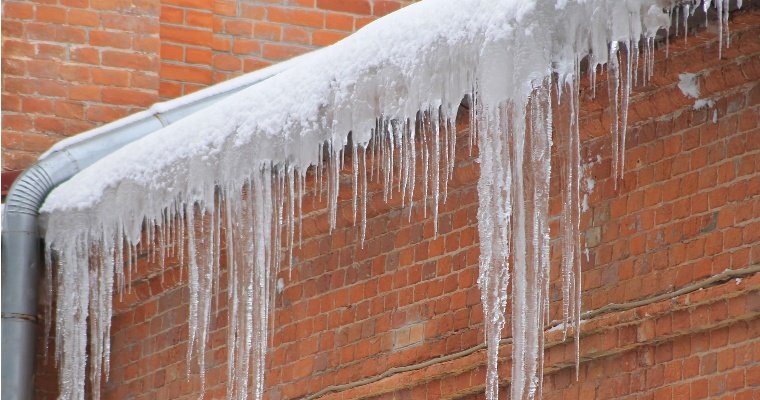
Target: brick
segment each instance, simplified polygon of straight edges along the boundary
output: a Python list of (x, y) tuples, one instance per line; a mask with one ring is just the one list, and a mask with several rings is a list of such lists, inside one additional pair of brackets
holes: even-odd
[(354, 17), (350, 15), (329, 13), (325, 15), (325, 28), (334, 30), (347, 31), (349, 32), (353, 30), (354, 24)]
[(162, 60), (186, 61), (191, 62), (191, 61), (185, 59), (184, 55), (185, 49), (184, 47), (175, 45), (167, 44), (162, 44), (160, 48), (160, 52)]
[(324, 14), (320, 12), (316, 11), (293, 9), (288, 9), (276, 7), (271, 7), (267, 9), (267, 15), (269, 21), (295, 25), (300, 26), (305, 26), (315, 28), (322, 28), (324, 25)]
[(26, 36), (29, 39), (39, 40), (46, 41), (57, 41), (56, 34), (58, 26), (53, 24), (46, 24), (40, 23), (34, 22), (36, 23), (29, 23), (24, 27)]
[(94, 27), (98, 26), (100, 23), (100, 18), (98, 13), (86, 10), (76, 9), (67, 9), (67, 20), (68, 24), (81, 26)]
[(100, 87), (93, 85), (78, 85), (70, 88), (69, 91), (69, 98), (73, 100), (79, 100), (100, 101), (101, 97)]
[(32, 92), (35, 91), (31, 82), (27, 83), (25, 79), (18, 77), (26, 74), (26, 61), (15, 59), (6, 58), (2, 60), (2, 72), (5, 77), (9, 77), (14, 76), (19, 79), (8, 79), (8, 81), (15, 83), (15, 88), (28, 92)]
[(373, 14), (379, 17), (386, 15), (401, 8), (401, 3), (397, 1), (386, 1), (383, 0), (379, 1), (375, 1), (373, 4)]
[(6, 131), (3, 131), (2, 136), (3, 145), (5, 148), (17, 150), (36, 152), (42, 152), (46, 150), (56, 142), (57, 138), (47, 135), (28, 132), (22, 133)]
[(267, 11), (265, 7), (254, 5), (256, 4), (245, 4), (245, 3), (241, 5), (240, 16), (247, 19), (254, 20), (263, 20), (265, 17)]
[(181, 7), (200, 9), (213, 9), (212, 2), (201, 0), (164, 0), (168, 4), (172, 4)]
[(105, 50), (101, 52), (102, 64), (106, 66), (118, 67), (137, 70), (151, 70), (156, 67), (156, 63), (154, 59), (146, 55), (117, 51)]
[(79, 44), (86, 43), (87, 37), (87, 33), (84, 29), (71, 27), (60, 26), (60, 27), (55, 28), (55, 40), (59, 42), (68, 43), (77, 43)]
[(15, 19), (24, 19), (28, 20), (34, 18), (34, 5), (25, 2), (15, 1), (5, 1), (3, 5), (4, 18)]
[(184, 9), (182, 8), (162, 5), (160, 13), (160, 20), (162, 23), (181, 24), (184, 22)]
[(3, 110), (6, 111), (18, 112), (21, 111), (21, 100), (18, 96), (2, 94), (2, 100)]
[(83, 82), (87, 83), (91, 81), (91, 77), (90, 73), (91, 69), (90, 67), (86, 67), (74, 65), (62, 65), (58, 72), (61, 79), (68, 81), (79, 82)]
[(65, 6), (72, 7), (81, 8), (85, 8), (89, 6), (89, 1), (85, 0), (61, 0), (60, 3)]
[(132, 35), (124, 32), (98, 31), (94, 30), (90, 32), (90, 45), (95, 46), (110, 47), (124, 49), (132, 48)]
[(55, 115), (59, 117), (65, 118), (78, 119), (82, 119), (84, 115), (84, 108), (83, 104), (78, 102), (73, 102), (59, 101), (55, 103)]
[(159, 77), (154, 73), (147, 73), (132, 72), (130, 75), (130, 85), (135, 88), (148, 89), (154, 91), (158, 88)]
[(277, 41), (281, 40), (282, 30), (280, 25), (262, 22), (257, 22), (253, 28), (253, 36), (259, 39), (263, 39), (273, 41)]
[(209, 50), (200, 48), (185, 48), (185, 62), (193, 64), (199, 64), (210, 65), (212, 62), (213, 53)]
[(165, 63), (161, 63), (161, 76), (166, 79), (180, 81), (194, 82), (206, 84), (211, 83), (211, 71), (207, 69), (186, 66), (182, 66)]
[(1, 28), (2, 30), (2, 35), (7, 38), (20, 38), (23, 34), (24, 24), (20, 21), (4, 20)]
[(354, 30), (358, 30), (362, 28), (375, 20), (374, 17), (357, 17), (354, 22)]
[(308, 49), (302, 47), (286, 45), (273, 44), (265, 43), (263, 46), (262, 53), (263, 57), (268, 59), (275, 60), (284, 60), (304, 53), (308, 51)]
[(347, 35), (343, 33), (324, 30), (317, 30), (312, 35), (312, 44), (319, 46), (327, 46), (333, 44), (338, 41), (346, 37)]
[(323, 9), (327, 10), (367, 15), (372, 13), (372, 8), (370, 2), (367, 0), (317, 0), (317, 7)]
[(212, 42), (212, 32), (207, 30), (192, 29), (162, 25), (160, 28), (160, 34), (161, 38), (172, 42), (188, 44), (200, 46), (210, 47)]
[(215, 14), (227, 16), (235, 16), (237, 12), (237, 6), (235, 1), (222, 0), (214, 1), (213, 10)]
[(31, 130), (33, 126), (32, 121), (28, 118), (24, 116), (16, 114), (5, 114), (2, 123), (3, 129), (6, 129), (18, 131), (26, 131)]
[(36, 5), (36, 20), (46, 22), (61, 24), (65, 22), (67, 18), (67, 12), (65, 8), (59, 7), (40, 5)]
[(213, 14), (209, 12), (200, 12), (192, 10), (187, 10), (185, 16), (185, 21), (188, 25), (198, 27), (211, 29), (212, 25), (212, 18)]
[(231, 35), (250, 36), (254, 32), (253, 23), (248, 21), (240, 20), (229, 20), (224, 22), (224, 32)]
[(100, 53), (98, 50), (90, 48), (71, 48), (71, 57), (72, 61), (96, 65), (100, 63)]
[(64, 120), (59, 118), (53, 117), (47, 117), (39, 116), (34, 118), (34, 126), (36, 131), (46, 133), (58, 133), (63, 131), (65, 126)]
[(222, 54), (218, 54), (213, 57), (213, 64), (214, 68), (221, 70), (230, 71), (236, 71), (241, 69), (242, 64), (239, 58), (230, 55)]
[(232, 49), (233, 53), (242, 55), (259, 54), (261, 51), (261, 44), (259, 41), (236, 38), (233, 43)]

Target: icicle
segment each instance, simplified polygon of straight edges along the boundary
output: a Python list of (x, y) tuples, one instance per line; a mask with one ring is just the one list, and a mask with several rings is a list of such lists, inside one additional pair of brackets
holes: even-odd
[[(723, 15), (723, 23), (725, 31), (725, 38), (726, 38), (725, 42), (726, 48), (730, 48), (730, 32), (729, 21), (730, 5), (729, 0), (724, 0), (723, 10), (724, 14)], [(741, 0), (738, 0), (737, 7), (741, 8)]]
[(691, 14), (690, 8), (690, 4), (688, 2), (683, 4), (683, 22), (684, 40), (684, 44), (688, 44), (688, 20)]
[(421, 117), (420, 128), (422, 135), (422, 147), (423, 180), (422, 184), (423, 196), (422, 202), (423, 206), (423, 217), (427, 219), (427, 202), (429, 190), (430, 158), (430, 153), (429, 149), (430, 141), (427, 136), (430, 134), (430, 117), (429, 112), (425, 113), (421, 111), (420, 115)]
[(625, 148), (627, 132), (628, 120), (629, 101), (631, 92), (632, 74), (632, 59), (633, 40), (629, 40), (626, 49), (626, 73), (623, 84), (622, 99), (621, 98), (622, 114), (620, 131), (621, 133), (619, 146), (620, 156), (620, 178), (622, 178), (624, 174), (625, 160)]
[(570, 95), (567, 133), (559, 135), (563, 139), (564, 155), (561, 167), (561, 175), (564, 182), (562, 193), (563, 202), (562, 213), (562, 280), (563, 302), (563, 318), (564, 336), (567, 337), (568, 331), (572, 326), (576, 349), (576, 380), (579, 369), (579, 345), (580, 333), (579, 329), (581, 306), (579, 293), (581, 288), (580, 247), (580, 187), (581, 173), (580, 150), (579, 113), (580, 101), (579, 97), (578, 72), (570, 80), (568, 94)]
[(289, 201), (289, 208), (287, 225), (288, 233), (288, 243), (287, 248), (288, 252), (288, 256), (287, 260), (289, 277), (291, 276), (293, 264), (293, 251), (295, 247), (295, 237), (296, 203), (295, 197), (297, 196), (296, 190), (298, 173), (296, 171), (292, 166), (288, 166), (287, 181), (288, 179), (288, 190), (287, 197)]
[[(669, 23), (666, 27), (666, 36), (665, 34), (666, 44), (665, 57), (669, 59), (669, 47), (670, 27), (673, 19), (672, 14), (672, 9), (670, 6), (668, 9), (668, 19)], [(628, 53), (630, 54), (630, 46), (628, 49)]]
[(357, 221), (358, 201), (358, 176), (359, 174), (357, 149), (358, 145), (354, 144), (352, 146), (352, 188), (353, 192), (352, 199), (353, 222), (355, 225)]
[(624, 148), (624, 143), (620, 143), (620, 105), (619, 103), (621, 98), (620, 94), (619, 45), (617, 41), (614, 41), (610, 44), (608, 78), (608, 96), (610, 104), (610, 114), (612, 142), (613, 168), (614, 186), (617, 187), (619, 181), (622, 176), (621, 155), (621, 148)]
[(434, 238), (438, 238), (438, 217), (440, 193), (441, 189), (440, 184), (440, 164), (441, 160), (440, 139), (440, 123), (441, 117), (438, 110), (432, 111), (430, 112), (434, 115), (431, 116), (433, 132), (432, 171), (433, 174), (431, 191), (433, 196), (433, 212)]
[(675, 16), (674, 20), (675, 24), (675, 31), (674, 35), (677, 37), (679, 34), (680, 13), (681, 8), (676, 7), (675, 10)]
[(417, 137), (416, 130), (412, 128), (416, 122), (406, 118), (406, 129), (408, 133), (409, 140), (410, 158), (409, 166), (410, 166), (409, 174), (410, 178), (410, 184), (408, 185), (409, 197), (408, 219), (410, 222), (414, 205), (414, 195), (416, 183), (416, 166), (417, 154), (415, 142), (415, 138)]
[[(198, 333), (199, 297), (199, 270), (197, 266), (197, 257), (195, 245), (195, 227), (194, 218), (195, 212), (192, 207), (186, 215), (188, 228), (187, 230), (188, 238), (188, 257), (189, 261), (188, 274), (188, 285), (190, 290), (189, 313), (189, 336), (187, 350), (187, 360), (191, 359), (193, 354), (193, 350), (196, 345)], [(190, 376), (190, 363), (186, 363), (187, 375)]]
[[(485, 339), (487, 347), (486, 399), (498, 399), (498, 357), (501, 334), (506, 322), (505, 313), (509, 275), (508, 262), (510, 249), (511, 233), (510, 229), (512, 213), (512, 170), (509, 161), (508, 137), (501, 134), (506, 132), (502, 129), (501, 122), (492, 120), (483, 126), (484, 131), (478, 132), (481, 174), (477, 185), (479, 197), (478, 220), (478, 228), (481, 248), (479, 266), (478, 284), (481, 290), (481, 300), (483, 305), (485, 326)], [(480, 128), (478, 125), (483, 113), (477, 102), (477, 96), (473, 95), (471, 99), (473, 104), (471, 126)], [(506, 116), (507, 110), (500, 106), (499, 114), (502, 118)]]
[(401, 191), (404, 171), (403, 164), (405, 160), (404, 155), (404, 147), (405, 141), (403, 140), (402, 133), (398, 127), (398, 121), (390, 120), (388, 123), (389, 135), (393, 137), (396, 144), (395, 146), (397, 150), (396, 154), (393, 155), (396, 160), (394, 164), (394, 179), (396, 183), (395, 190), (400, 193)]
[(360, 242), (363, 249), (364, 241), (366, 236), (367, 214), (367, 203), (368, 199), (367, 188), (368, 183), (367, 179), (366, 166), (367, 163), (366, 158), (366, 147), (361, 150), (362, 158), (362, 169), (361, 167), (362, 175), (362, 188), (361, 223), (361, 237)]
[(716, 5), (719, 22), (718, 24), (719, 26), (719, 38), (718, 55), (718, 59), (722, 58), (723, 39), (724, 21), (724, 17), (723, 8), (725, 0), (716, 0)]
[(630, 41), (632, 48), (628, 54), (633, 56), (633, 86), (638, 86), (639, 62), (639, 38), (635, 38)]
[(387, 178), (386, 183), (386, 187), (387, 195), (388, 199), (392, 199), (393, 193), (393, 184), (395, 164), (395, 154), (396, 152), (395, 135), (391, 134), (388, 127), (388, 121), (383, 119), (383, 132), (388, 138), (390, 146), (388, 152), (388, 161), (386, 173)]

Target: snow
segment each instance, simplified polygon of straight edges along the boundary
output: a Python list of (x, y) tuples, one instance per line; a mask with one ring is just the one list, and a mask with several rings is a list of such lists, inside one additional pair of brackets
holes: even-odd
[(714, 107), (715, 103), (715, 101), (711, 99), (699, 99), (694, 102), (694, 104), (692, 108), (694, 110), (699, 110), (705, 108), (705, 107), (710, 108)]
[(681, 73), (679, 77), (678, 87), (684, 96), (696, 99), (692, 107), (693, 110), (699, 110), (706, 107), (709, 108), (713, 108), (715, 104), (715, 101), (711, 99), (700, 99), (700, 89), (697, 75), (692, 73)]
[[(581, 274), (580, 222), (583, 175), (580, 153), (579, 110), (580, 61), (588, 55), (590, 78), (594, 81), (600, 65), (607, 64), (611, 102), (614, 173), (619, 179), (623, 175), (628, 99), (638, 79), (639, 39), (644, 38), (643, 82), (648, 80), (654, 64), (654, 34), (667, 25), (674, 0), (564, 0), (556, 1), (492, 0), (428, 0), (416, 3), (371, 24), (337, 44), (309, 56), (284, 71), (123, 148), (97, 162), (54, 190), (40, 210), (47, 222), (46, 239), (48, 267), (54, 254), (58, 259), (56, 336), (63, 398), (84, 399), (88, 321), (92, 386), (96, 388), (108, 373), (113, 287), (123, 288), (135, 266), (138, 250), (158, 254), (159, 262), (176, 253), (187, 270), (190, 290), (188, 368), (194, 358), (203, 377), (212, 303), (220, 284), (220, 253), (226, 250), (229, 312), (228, 343), (228, 397), (261, 399), (273, 296), (280, 285), (274, 279), (282, 263), (281, 242), (291, 251), (301, 236), (301, 205), (308, 169), (315, 171), (316, 190), (327, 195), (330, 227), (336, 226), (340, 176), (346, 153), (350, 154), (354, 217), (365, 237), (368, 179), (384, 182), (384, 196), (400, 195), (405, 208), (421, 207), (435, 218), (452, 173), (456, 139), (454, 121), (461, 100), (467, 95), (471, 105), (471, 142), (479, 145), (480, 159), (478, 226), (481, 249), (479, 279), (485, 317), (487, 356), (486, 398), (498, 398), (498, 353), (508, 299), (512, 301), (512, 399), (541, 398), (543, 359), (543, 328), (548, 321), (549, 255), (549, 184), (552, 139), (563, 156), (560, 171), (563, 201), (561, 228), (562, 252), (563, 332), (574, 332), (576, 351), (579, 345)], [(567, 116), (553, 109), (552, 98), (569, 103)], [(420, 184), (429, 201), (415, 202), (411, 196)], [(559, 118), (559, 132), (552, 132), (554, 118)]]
[(692, 73), (683, 73), (679, 74), (679, 78), (678, 87), (681, 91), (683, 95), (688, 97), (695, 98), (699, 98), (700, 91), (699, 86), (697, 79), (697, 75)]

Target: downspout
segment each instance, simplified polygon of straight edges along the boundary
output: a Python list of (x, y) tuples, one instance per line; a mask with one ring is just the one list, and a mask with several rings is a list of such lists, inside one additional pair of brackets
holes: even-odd
[(17, 178), (7, 195), (2, 219), (2, 386), (0, 395), (5, 400), (26, 400), (32, 398), (33, 390), (39, 277), (41, 269), (41, 239), (38, 221), (38, 211), (50, 191), (93, 163), (125, 145), (151, 133), (249, 86), (253, 85), (279, 73), (309, 54), (251, 73), (189, 95), (163, 103), (158, 103), (149, 109), (60, 142), (40, 157), (39, 161)]

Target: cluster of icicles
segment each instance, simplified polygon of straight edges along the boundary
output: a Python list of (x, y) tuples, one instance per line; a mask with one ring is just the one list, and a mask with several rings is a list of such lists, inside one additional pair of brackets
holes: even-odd
[[(153, 188), (129, 180), (104, 195), (99, 203), (83, 208), (48, 205), (47, 254), (49, 293), (56, 296), (56, 358), (60, 367), (60, 399), (84, 399), (87, 367), (89, 363), (92, 397), (99, 398), (102, 379), (109, 375), (110, 333), (114, 288), (127, 291), (139, 255), (147, 253), (163, 266), (167, 257), (178, 258), (187, 276), (189, 291), (188, 374), (195, 358), (203, 381), (213, 306), (219, 303), (222, 256), (226, 261), (228, 399), (262, 398), (276, 273), (301, 240), (302, 200), (307, 189), (327, 198), (330, 228), (336, 228), (341, 170), (350, 169), (353, 194), (353, 215), (363, 243), (367, 219), (368, 185), (380, 179), (385, 197), (402, 196), (404, 208), (423, 207), (436, 222), (439, 203), (446, 200), (448, 184), (455, 165), (457, 107), (464, 96), (470, 109), (470, 146), (478, 146), (480, 164), (478, 226), (481, 253), (479, 279), (484, 312), (488, 367), (485, 397), (497, 400), (499, 385), (497, 366), (508, 298), (512, 301), (511, 399), (541, 397), (544, 329), (549, 322), (549, 188), (552, 139), (560, 152), (563, 208), (561, 216), (563, 312), (560, 318), (566, 334), (572, 332), (578, 348), (581, 276), (580, 210), (582, 163), (580, 152), (579, 109), (580, 60), (587, 56), (592, 88), (600, 66), (606, 65), (612, 117), (612, 150), (615, 177), (622, 176), (628, 100), (641, 69), (644, 82), (652, 73), (655, 32), (670, 25), (673, 2), (639, 1), (540, 2), (522, 8), (511, 1), (502, 1), (510, 12), (499, 14), (498, 2), (424, 2), (398, 14), (416, 16), (443, 6), (452, 8), (452, 36), (421, 45), (432, 53), (408, 55), (428, 64), (405, 74), (393, 60), (379, 60), (372, 74), (383, 76), (383, 63), (394, 64), (392, 84), (362, 75), (356, 82), (351, 96), (334, 95), (324, 109), (335, 109), (334, 121), (346, 117), (353, 122), (320, 127), (315, 156), (307, 163), (273, 159), (246, 159), (242, 170), (213, 170), (221, 158), (203, 164), (207, 174), (198, 176), (194, 187), (162, 188), (147, 201), (140, 200)], [(490, 35), (486, 21), (478, 34), (458, 35), (471, 21), (453, 16), (475, 10), (510, 20), (508, 28)], [(364, 114), (353, 110), (350, 102), (369, 87), (374, 91), (368, 97), (382, 104), (365, 103)], [(411, 115), (401, 97), (430, 84), (435, 90), (420, 90)], [(686, 1), (678, 7), (685, 19), (698, 4)], [(727, 1), (720, 0), (721, 32), (727, 20)], [(237, 156), (259, 144), (249, 142), (230, 152)], [(351, 127), (354, 132), (351, 142), (334, 127)], [(639, 40), (645, 37), (644, 61), (639, 68)], [(307, 173), (313, 174), (314, 188), (307, 188)], [(366, 126), (371, 121), (368, 133), (355, 130), (357, 125)], [(397, 92), (378, 93), (388, 86)], [(224, 151), (208, 157), (226, 157)], [(447, 19), (433, 18), (436, 25)], [(423, 200), (413, 201), (421, 191)]]

